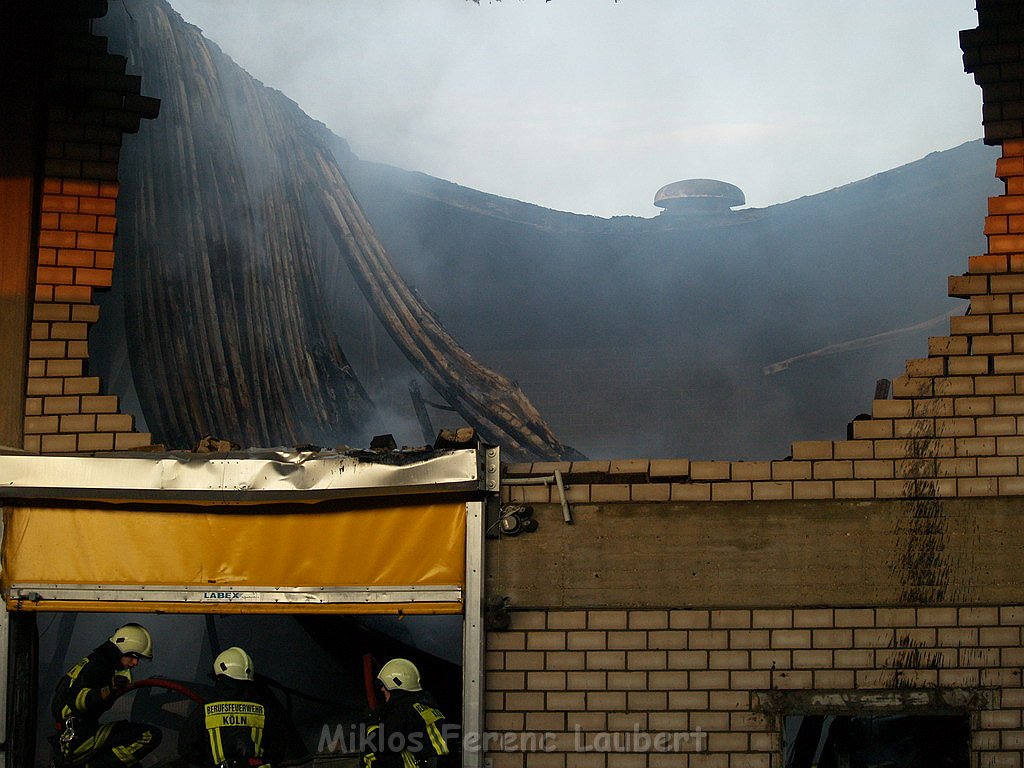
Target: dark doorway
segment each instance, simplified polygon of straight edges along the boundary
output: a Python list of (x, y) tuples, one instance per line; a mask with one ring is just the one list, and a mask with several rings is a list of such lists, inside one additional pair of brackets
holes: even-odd
[(969, 768), (970, 725), (967, 714), (933, 715), (811, 715), (786, 715), (784, 725), (784, 768)]

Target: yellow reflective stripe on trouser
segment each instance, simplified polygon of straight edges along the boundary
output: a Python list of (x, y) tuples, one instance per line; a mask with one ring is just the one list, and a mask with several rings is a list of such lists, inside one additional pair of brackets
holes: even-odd
[(152, 740), (152, 733), (147, 730), (141, 734), (137, 740), (126, 745), (115, 747), (112, 750), (113, 754), (125, 765), (135, 765), (139, 762), (135, 757), (136, 753), (141, 750), (147, 748)]
[(417, 768), (417, 763), (415, 758), (410, 752), (406, 751), (402, 751), (401, 754), (402, 759), (404, 768)]
[(101, 746), (105, 742), (113, 728), (113, 723), (107, 723), (100, 726), (94, 734), (74, 748), (71, 754), (72, 761), (77, 763), (77, 760), (90, 754)]

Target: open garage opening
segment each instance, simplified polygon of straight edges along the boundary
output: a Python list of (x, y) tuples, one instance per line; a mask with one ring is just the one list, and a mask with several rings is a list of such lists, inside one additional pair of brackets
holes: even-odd
[[(457, 765), (461, 731), (463, 683), (462, 666), (463, 618), (459, 615), (332, 614), (328, 615), (294, 614), (284, 615), (204, 614), (171, 615), (63, 612), (59, 613), (26, 613), (13, 618), (23, 626), (12, 634), (15, 665), (35, 664), (35, 766), (47, 766), (50, 754), (49, 738), (56, 732), (50, 704), (56, 684), (69, 669), (109, 637), (114, 628), (131, 621), (142, 623), (154, 637), (154, 658), (134, 670), (134, 681), (153, 681), (121, 696), (103, 719), (140, 721), (160, 728), (163, 740), (149, 762), (163, 766), (186, 765), (178, 760), (178, 735), (196, 702), (189, 694), (204, 700), (213, 693), (212, 666), (217, 653), (231, 646), (243, 647), (253, 659), (257, 682), (266, 687), (287, 715), (287, 765), (355, 765), (363, 750), (367, 728), (376, 720), (375, 710), (382, 704), (374, 679), (381, 665), (393, 657), (410, 659), (420, 670), (424, 688), (432, 692), (447, 720), (446, 733)], [(32, 669), (15, 669), (13, 677), (24, 684), (32, 679)]]

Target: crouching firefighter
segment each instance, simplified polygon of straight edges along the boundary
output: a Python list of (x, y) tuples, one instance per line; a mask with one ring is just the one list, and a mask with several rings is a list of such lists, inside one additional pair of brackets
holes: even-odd
[(431, 694), (422, 688), (418, 667), (406, 659), (397, 658), (389, 661), (381, 668), (377, 678), (385, 700), (380, 713), (380, 723), (367, 729), (369, 749), (363, 754), (363, 768), (437, 768), (438, 758), (450, 753), (444, 732), (444, 717)]
[(196, 707), (188, 719), (178, 741), (179, 755), (191, 765), (220, 768), (246, 768), (250, 766), (263, 766), (267, 768), (282, 758), (286, 742), (284, 717), (276, 700), (265, 687), (254, 682), (255, 674), (253, 661), (246, 651), (239, 647), (231, 647), (220, 653), (213, 662), (215, 693), (207, 704)]
[(123, 720), (100, 724), (99, 718), (110, 709), (120, 692), (132, 683), (132, 670), (144, 659), (152, 659), (152, 639), (148, 631), (139, 624), (130, 623), (117, 628), (111, 637), (66, 673), (57, 685), (50, 709), (56, 721), (58, 733), (54, 740), (54, 761), (59, 766), (83, 766), (87, 768), (118, 768), (136, 765), (160, 744), (162, 733), (157, 727)]

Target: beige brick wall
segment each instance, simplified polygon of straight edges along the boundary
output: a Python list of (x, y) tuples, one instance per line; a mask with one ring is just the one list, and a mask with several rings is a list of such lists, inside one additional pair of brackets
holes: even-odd
[(32, 452), (89, 452), (129, 449), (150, 444), (150, 434), (135, 432), (132, 417), (120, 413), (117, 396), (103, 394), (100, 380), (88, 372), (88, 330), (99, 319), (99, 308), (93, 301), (95, 290), (111, 287), (116, 227), (117, 171), (123, 133), (137, 130), (141, 116), (155, 117), (158, 101), (139, 96), (139, 78), (124, 74), (126, 58), (107, 53), (105, 39), (89, 35), (85, 18), (76, 31), (69, 12), (69, 32), (60, 40), (49, 80), (54, 87), (48, 108), (45, 170), (40, 205), (37, 262), (26, 390), (23, 447)]
[[(1024, 740), (1021, 627), (1024, 622), (1024, 605), (1003, 606), (867, 608), (515, 611), (508, 631), (487, 634), (485, 728), (492, 768), (704, 768), (708, 766), (780, 768), (780, 724), (769, 704), (774, 691), (891, 691), (948, 687), (985, 692), (971, 718), (971, 747), (980, 768), (1020, 768)], [(662, 743), (676, 746), (660, 751), (652, 746), (660, 733)]]

